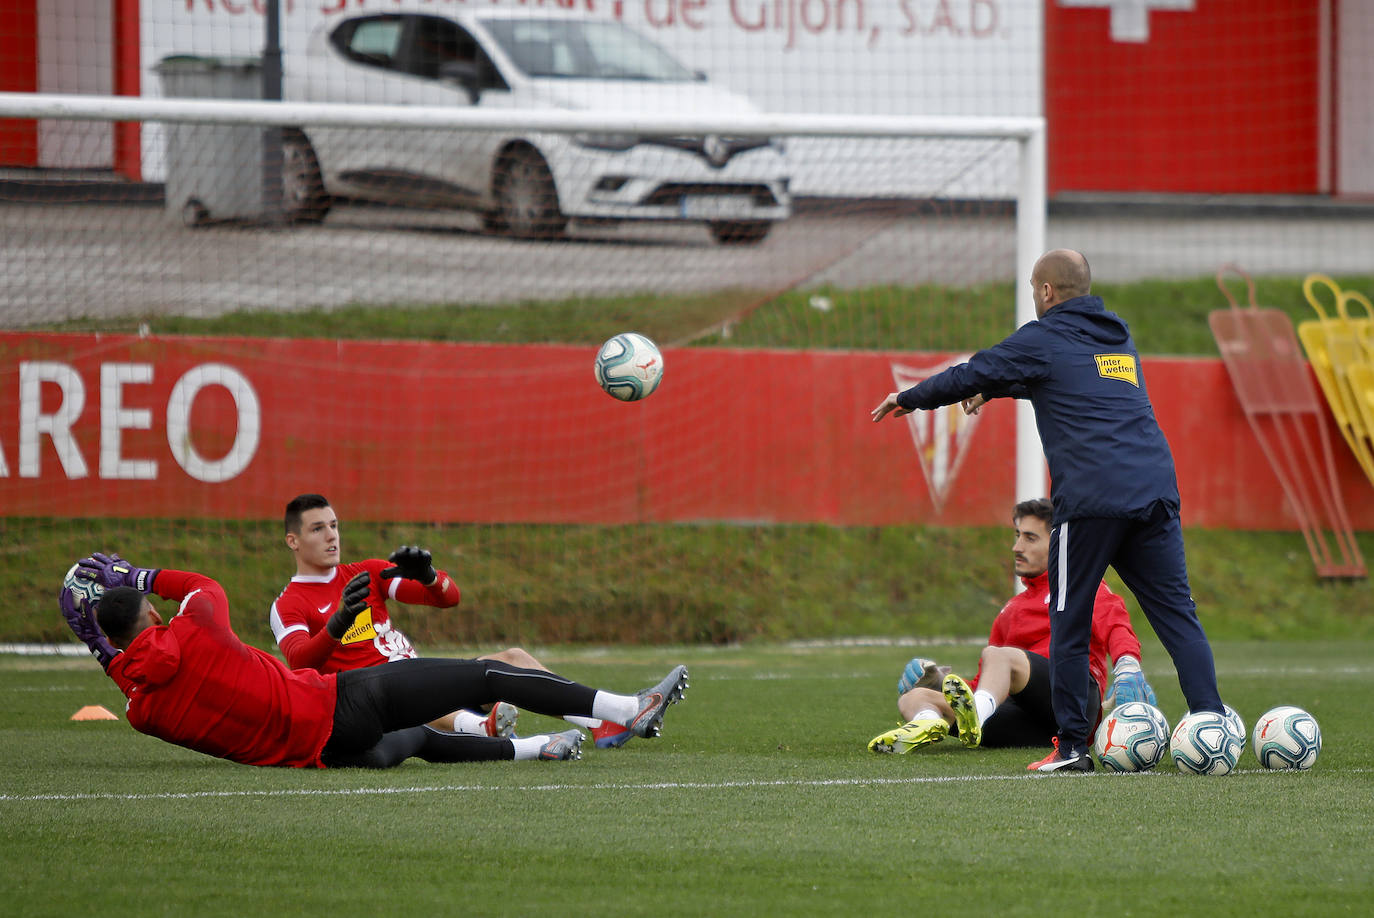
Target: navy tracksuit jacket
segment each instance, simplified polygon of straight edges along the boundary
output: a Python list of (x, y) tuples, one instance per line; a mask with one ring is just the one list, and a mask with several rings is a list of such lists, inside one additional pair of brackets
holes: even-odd
[(1094, 690), (1087, 663), (1093, 597), (1107, 566), (1113, 566), (1136, 597), (1175, 664), (1189, 709), (1222, 711), (1211, 652), (1190, 595), (1179, 518), (1179, 496), (1172, 454), (1153, 412), (1129, 327), (1096, 296), (1082, 296), (1060, 303), (997, 344), (899, 394), (898, 405), (908, 409), (932, 409), (978, 395), (1030, 399), (1050, 471), (1054, 521), (1050, 557), (1052, 687), (1062, 747), (1082, 748), (1092, 727), (1085, 715), (1088, 692)]

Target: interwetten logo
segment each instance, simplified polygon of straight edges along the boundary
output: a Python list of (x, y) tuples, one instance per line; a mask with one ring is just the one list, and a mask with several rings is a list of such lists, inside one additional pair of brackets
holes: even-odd
[(1130, 354), (1099, 354), (1094, 356), (1098, 369), (1099, 375), (1104, 378), (1125, 381), (1138, 388), (1139, 384), (1137, 363), (1135, 357)]
[(344, 646), (364, 641), (371, 641), (376, 635), (372, 620), (371, 609), (369, 608), (359, 613), (357, 617), (340, 641)]

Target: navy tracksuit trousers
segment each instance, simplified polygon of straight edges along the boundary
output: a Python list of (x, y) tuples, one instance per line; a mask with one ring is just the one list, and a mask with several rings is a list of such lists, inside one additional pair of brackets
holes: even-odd
[(1099, 690), (1089, 671), (1089, 648), (1095, 594), (1108, 566), (1112, 566), (1135, 597), (1174, 664), (1189, 711), (1222, 711), (1211, 649), (1197, 614), (1189, 588), (1180, 518), (1163, 503), (1156, 503), (1146, 519), (1082, 518), (1057, 523), (1051, 533), (1048, 570), (1051, 630), (1050, 665), (1052, 700), (1058, 725), (1060, 749), (1086, 749), (1092, 727), (1087, 715), (1089, 693)]

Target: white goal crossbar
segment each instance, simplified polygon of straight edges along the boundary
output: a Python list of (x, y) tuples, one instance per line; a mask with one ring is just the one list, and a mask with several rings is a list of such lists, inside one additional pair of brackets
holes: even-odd
[[(1028, 280), (1036, 259), (1044, 251), (1046, 235), (1046, 126), (1042, 117), (918, 116), (781, 114), (626, 113), (610, 111), (565, 111), (323, 103), (19, 93), (0, 93), (0, 118), (162, 122), (289, 127), (307, 126), (484, 130), (605, 131), (645, 134), (722, 134), (734, 136), (789, 136), (871, 138), (1004, 139), (1017, 141), (1019, 163), (1016, 198), (1016, 325), (1036, 318)], [(1046, 488), (1044, 459), (1030, 403), (1018, 400), (1016, 500), (1044, 496)]]

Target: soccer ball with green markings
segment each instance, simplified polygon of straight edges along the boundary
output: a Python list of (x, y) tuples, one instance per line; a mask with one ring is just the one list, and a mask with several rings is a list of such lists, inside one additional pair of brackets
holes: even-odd
[(104, 588), (96, 581), (76, 576), (79, 565), (74, 563), (64, 576), (63, 587), (71, 592), (78, 603), (83, 599), (93, 607), (104, 593)]
[(622, 401), (638, 401), (653, 393), (661, 382), (664, 365), (662, 355), (653, 341), (639, 333), (627, 332), (611, 337), (599, 349), (594, 364), (595, 379), (605, 392)]
[(1168, 751), (1170, 735), (1167, 720), (1159, 709), (1144, 702), (1134, 701), (1118, 705), (1101, 722), (1095, 736), (1094, 751), (1099, 761), (1106, 770), (1117, 772), (1133, 772), (1149, 770), (1157, 765)]
[(1213, 712), (1190, 712), (1178, 721), (1171, 736), (1171, 756), (1181, 772), (1205, 775), (1226, 775), (1234, 769), (1245, 745), (1245, 733), (1237, 731), (1233, 722), (1225, 715)]
[(1264, 768), (1306, 770), (1313, 766), (1321, 749), (1322, 741), (1320, 729), (1314, 717), (1305, 710), (1292, 706), (1279, 706), (1263, 714), (1256, 722), (1252, 738), (1253, 750), (1258, 761)]

